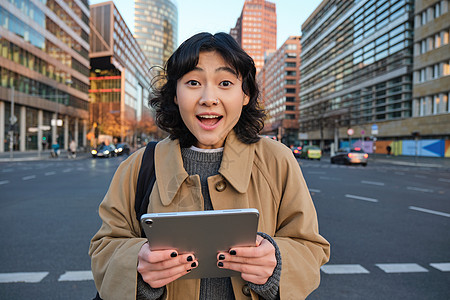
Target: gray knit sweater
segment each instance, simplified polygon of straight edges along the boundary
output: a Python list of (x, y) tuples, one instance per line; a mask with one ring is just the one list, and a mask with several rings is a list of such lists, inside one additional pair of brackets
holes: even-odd
[[(189, 175), (199, 174), (200, 178), (202, 193), (204, 200), (204, 206), (205, 210), (214, 210), (212, 205), (208, 189), (207, 178), (217, 174), (222, 160), (223, 152), (207, 152), (199, 151), (187, 148), (183, 148), (181, 151), (184, 167)], [(200, 300), (206, 299), (211, 300), (217, 299), (224, 300), (233, 300), (235, 299), (230, 278), (202, 278), (200, 288)], [(275, 299), (279, 298), (278, 290), (281, 271), (281, 254), (274, 240), (269, 235), (262, 233), (257, 233), (274, 245), (276, 252), (277, 265), (273, 274), (265, 284), (261, 285), (248, 283), (249, 287), (257, 293), (264, 299)], [(155, 300), (160, 298), (165, 292), (165, 287), (157, 289), (152, 288), (142, 280), (142, 277), (138, 273), (137, 300)]]

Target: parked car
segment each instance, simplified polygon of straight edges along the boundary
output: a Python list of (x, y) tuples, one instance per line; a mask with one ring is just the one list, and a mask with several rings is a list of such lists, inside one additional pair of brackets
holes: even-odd
[(317, 146), (311, 145), (307, 145), (309, 146), (304, 146), (300, 154), (300, 158), (315, 159), (320, 160), (322, 155), (322, 153), (321, 149)]
[(292, 152), (294, 156), (294, 157), (299, 158), (302, 151), (302, 146), (295, 146), (291, 147)]
[(116, 155), (120, 155), (124, 154), (129, 155), (130, 153), (130, 146), (126, 143), (120, 143), (116, 145), (116, 147), (115, 151)]
[(105, 158), (111, 157), (116, 155), (115, 151), (116, 147), (113, 145), (100, 145), (97, 149), (93, 149), (91, 152), (93, 158), (100, 157), (107, 157)]
[(347, 148), (349, 147), (345, 148), (342, 148), (337, 151), (335, 155), (330, 158), (330, 161), (333, 165), (334, 163), (353, 164), (360, 164), (366, 167), (368, 159), (368, 154), (364, 152), (361, 148), (357, 147), (353, 148)]

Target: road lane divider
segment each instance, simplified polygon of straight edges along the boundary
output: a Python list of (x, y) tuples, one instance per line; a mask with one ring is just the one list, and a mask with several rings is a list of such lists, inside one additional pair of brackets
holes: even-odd
[(442, 216), (450, 218), (450, 214), (448, 213), (441, 212), (433, 210), (418, 207), (412, 206), (407, 207), (412, 210), (418, 211), (431, 214)]
[(2, 180), (1, 182), (0, 180), (0, 185), (7, 184), (11, 181), (8, 180)]
[(23, 177), (22, 176), (22, 180), (26, 181), (27, 180), (35, 179), (36, 177), (36, 175), (31, 175)]
[(416, 187), (407, 186), (407, 189), (410, 190), (424, 192), (432, 193), (435, 192), (431, 189), (422, 188)]
[(50, 273), (48, 272), (17, 272), (13, 273), (0, 273), (0, 283), (17, 283), (21, 282), (28, 283), (37, 283), (41, 281)]
[(361, 200), (366, 201), (373, 202), (377, 202), (380, 200), (372, 198), (371, 198), (360, 196), (348, 194), (346, 194), (345, 197), (353, 199)]
[(46, 171), (45, 176), (55, 175), (57, 173), (54, 171), (50, 171), (52, 172), (47, 172)]
[(428, 270), (421, 266), (415, 263), (389, 263), (385, 264), (377, 264), (375, 265), (386, 273), (412, 273), (429, 272)]
[(362, 182), (361, 180), (361, 183), (366, 184), (372, 185), (383, 186), (386, 184), (382, 182), (371, 181), (367, 181), (363, 180)]
[(310, 192), (319, 193), (321, 192), (321, 190), (315, 189), (309, 189)]

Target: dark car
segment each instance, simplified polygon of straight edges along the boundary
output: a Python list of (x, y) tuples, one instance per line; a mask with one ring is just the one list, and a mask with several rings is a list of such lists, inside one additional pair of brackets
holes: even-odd
[(301, 154), (302, 150), (302, 146), (294, 146), (292, 147), (291, 148), (292, 152), (294, 156), (294, 157), (299, 158)]
[(116, 149), (114, 145), (100, 145), (97, 149), (93, 149), (91, 152), (93, 158), (99, 157), (103, 157), (108, 158), (116, 155), (115, 150)]
[(337, 163), (341, 163), (349, 165), (350, 164), (360, 164), (366, 167), (368, 159), (368, 154), (364, 152), (361, 148), (357, 147), (353, 148), (347, 148), (349, 147), (345, 148), (342, 148), (337, 151), (335, 155), (331, 156), (330, 160), (332, 164)]
[(130, 148), (129, 144), (125, 143), (120, 143), (116, 145), (116, 147), (115, 151), (116, 155), (120, 155), (124, 154), (129, 155), (131, 151)]

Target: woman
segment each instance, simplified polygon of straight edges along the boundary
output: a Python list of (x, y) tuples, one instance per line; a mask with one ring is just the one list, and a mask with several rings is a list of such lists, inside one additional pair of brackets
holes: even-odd
[(155, 152), (156, 182), (151, 194), (148, 212), (194, 211), (212, 209), (255, 208), (259, 210), (260, 216), (256, 246), (235, 248), (217, 255), (218, 266), (240, 272), (242, 277), (193, 279), (181, 280), (182, 276), (199, 265), (194, 253), (178, 254), (174, 249), (151, 251), (145, 239), (141, 238), (139, 223), (134, 216), (134, 195), (143, 149), (128, 158), (117, 170), (108, 192), (98, 211), (104, 223), (91, 242), (90, 252), (95, 283), (103, 299), (267, 299), (303, 299), (319, 285), (320, 267), (329, 260), (329, 244), (318, 232), (317, 216), (309, 192), (298, 165), (289, 148), (275, 141), (259, 137), (264, 115), (258, 104), (259, 91), (255, 79), (256, 70), (253, 61), (227, 33), (200, 33), (185, 41), (168, 60), (163, 77), (164, 83), (155, 88), (150, 104), (156, 111), (156, 121), (158, 126), (169, 133), (169, 137), (158, 143)]

